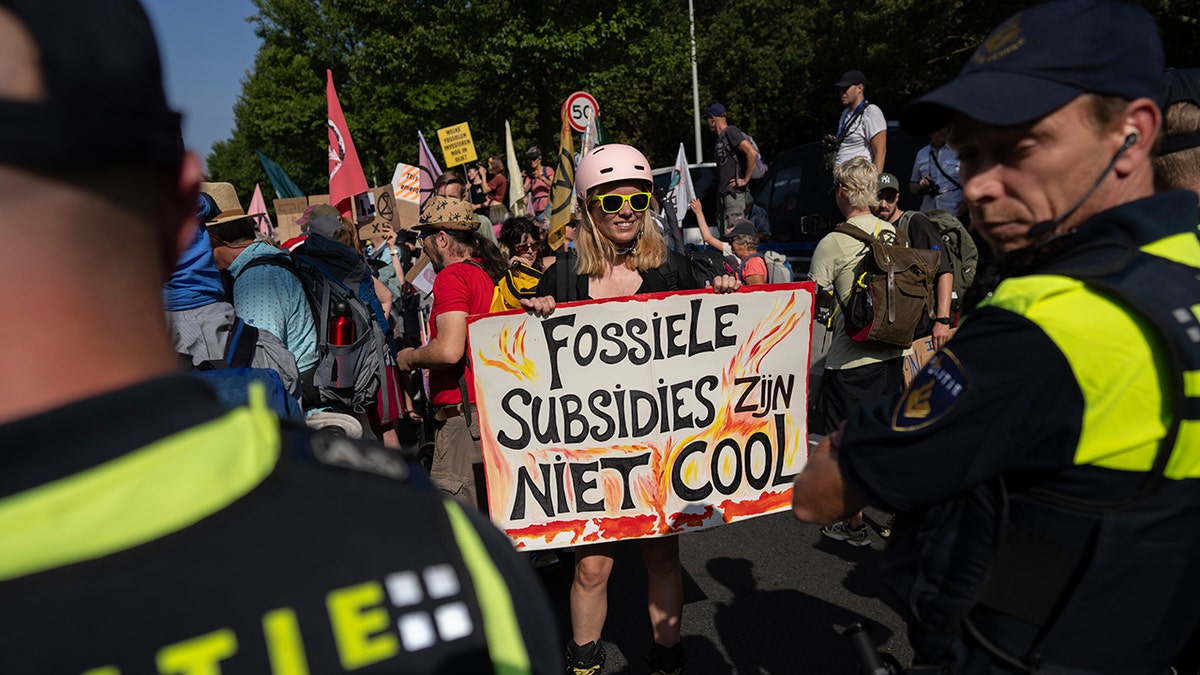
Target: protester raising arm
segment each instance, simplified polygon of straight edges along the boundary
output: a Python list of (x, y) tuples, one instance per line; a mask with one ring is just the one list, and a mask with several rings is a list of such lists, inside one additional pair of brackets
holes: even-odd
[(723, 241), (712, 233), (704, 215), (701, 203), (699, 199), (692, 199), (689, 203), (690, 210), (695, 214), (702, 239), (707, 244), (719, 250), (723, 250), (725, 245)]

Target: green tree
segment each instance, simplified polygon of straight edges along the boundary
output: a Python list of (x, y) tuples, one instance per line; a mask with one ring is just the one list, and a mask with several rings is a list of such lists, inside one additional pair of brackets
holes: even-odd
[[(589, 91), (600, 101), (601, 117), (613, 141), (635, 144), (659, 167), (672, 162), (681, 141), (693, 157), (694, 126), (687, 0), (449, 0), (445, 2), (374, 0), (254, 0), (259, 12), (252, 19), (263, 42), (234, 110), (236, 126), (230, 139), (216, 144), (208, 159), (209, 174), (246, 192), (260, 182), (269, 201), (274, 196), (253, 152), (258, 149), (276, 161), (311, 195), (327, 191), (325, 71), (330, 69), (369, 184), (388, 182), (397, 162), (417, 162), (417, 131), (421, 131), (440, 160), (436, 129), (467, 121), (480, 157), (504, 156), (504, 121), (510, 121), (519, 158), (534, 143), (549, 157), (557, 148), (562, 100), (577, 88)], [(694, 0), (701, 107), (718, 100), (729, 106), (731, 121), (752, 133), (768, 158), (830, 131), (840, 109), (831, 84), (841, 72), (856, 67), (868, 75), (868, 97), (895, 119), (908, 101), (954, 76), (988, 32), (1014, 10), (1034, 3), (1003, 4), (969, 0), (811, 0), (800, 5), (790, 0)], [(1194, 0), (1142, 0), (1161, 24), (1169, 64), (1189, 65), (1200, 62), (1200, 43), (1192, 39), (1200, 25)], [(703, 133), (704, 155), (711, 160), (713, 136)]]

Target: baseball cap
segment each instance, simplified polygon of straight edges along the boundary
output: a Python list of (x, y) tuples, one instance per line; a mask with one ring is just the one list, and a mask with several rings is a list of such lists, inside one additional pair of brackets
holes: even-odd
[(758, 233), (756, 228), (751, 220), (744, 218), (737, 218), (732, 220), (726, 231), (724, 238), (729, 239), (739, 235), (749, 235), (757, 237)]
[(726, 107), (720, 103), (714, 103), (707, 108), (703, 115), (705, 119), (712, 117), (726, 117)]
[(833, 85), (838, 88), (861, 84), (865, 84), (865, 76), (862, 71), (856, 70), (852, 70), (844, 72), (839, 80)]
[(883, 173), (879, 175), (877, 192), (886, 189), (892, 189), (898, 192), (900, 191), (900, 185), (898, 179), (893, 174), (887, 173)]
[(343, 229), (343, 224), (340, 217), (333, 216), (326, 213), (321, 213), (310, 220), (307, 225), (306, 232), (311, 235), (316, 235), (321, 236), (327, 239), (334, 239), (338, 232)]
[(1173, 104), (1181, 102), (1189, 102), (1200, 107), (1200, 68), (1189, 68), (1187, 69), (1172, 69), (1166, 72), (1164, 77), (1165, 81), (1163, 100), (1163, 109), (1169, 108)]
[[(1200, 69), (1173, 69), (1166, 72), (1163, 105), (1164, 115), (1168, 108), (1177, 103), (1188, 103), (1200, 107)], [(1164, 155), (1200, 146), (1200, 132), (1175, 135), (1164, 121), (1164, 132), (1158, 155)]]
[(3, 5), (23, 26), (37, 45), (45, 97), (31, 101), (0, 100), (0, 162), (36, 169), (75, 168), (90, 169), (120, 165), (177, 164), (183, 156), (180, 115), (168, 106), (163, 86), (162, 70), (155, 38), (145, 12), (137, 0), (94, 0), (66, 3), (41, 0), (8, 0)]
[(954, 80), (924, 95), (905, 109), (900, 122), (909, 133), (927, 133), (947, 125), (956, 111), (992, 126), (1010, 126), (1030, 122), (1047, 115), (1085, 92), (1133, 99), (1145, 96), (1156, 100), (1160, 98), (1164, 57), (1157, 26), (1146, 9), (1114, 0), (1057, 0), (1016, 13), (991, 32)]

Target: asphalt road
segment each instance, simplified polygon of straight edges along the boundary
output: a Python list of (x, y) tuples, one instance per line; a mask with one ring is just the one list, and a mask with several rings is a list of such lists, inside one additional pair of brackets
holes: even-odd
[[(857, 662), (841, 631), (857, 622), (871, 621), (876, 643), (905, 663), (912, 657), (902, 622), (877, 576), (884, 543), (872, 529), (872, 546), (858, 548), (822, 537), (817, 527), (798, 523), (786, 512), (683, 535), (680, 544), (684, 575), (683, 643), (689, 660), (686, 675), (727, 674), (852, 674), (858, 672)], [(652, 636), (645, 606), (645, 573), (636, 541), (619, 545), (609, 588), (609, 613), (603, 636), (608, 661), (603, 673), (646, 673), (645, 662)], [(573, 561), (566, 553), (560, 566), (539, 571), (557, 613), (562, 636), (569, 636), (568, 597)], [(868, 510), (868, 519), (880, 513)]]

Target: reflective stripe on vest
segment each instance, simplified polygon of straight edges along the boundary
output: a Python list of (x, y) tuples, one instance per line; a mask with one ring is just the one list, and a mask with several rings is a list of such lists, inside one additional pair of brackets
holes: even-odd
[[(1141, 302), (1140, 310), (1159, 317), (1159, 322), (1174, 332), (1175, 343), (1184, 347), (1178, 367), (1169, 358), (1160, 330), (1140, 313), (1129, 311), (1124, 303), (1072, 277), (1047, 274), (1008, 278), (983, 305), (993, 306), (1015, 312), (1036, 324), (1056, 345), (1069, 363), (1084, 398), (1085, 408), (1080, 437), (1073, 461), (1078, 465), (1092, 465), (1114, 470), (1144, 472), (1152, 469), (1160, 441), (1169, 430), (1176, 367), (1183, 369), (1185, 405), (1172, 455), (1163, 474), (1168, 479), (1200, 478), (1200, 300), (1195, 269), (1188, 270), (1183, 280), (1179, 267), (1164, 261), (1163, 286), (1153, 289), (1132, 289), (1121, 286), (1124, 295), (1159, 299), (1157, 308)], [(1187, 232), (1155, 241), (1142, 248), (1144, 253), (1193, 268), (1200, 268), (1200, 244), (1195, 235)], [(1163, 304), (1181, 296), (1190, 301), (1173, 308)], [(1175, 284), (1168, 280), (1168, 272), (1174, 273)]]
[(514, 675), (531, 672), (530, 660), (523, 640), (510, 593), (501, 574), (492, 561), (481, 539), (468, 518), (457, 503), (447, 499), (444, 503), (461, 555), (472, 577), (484, 622), (489, 653), (496, 673), (500, 675)]
[(281, 450), (278, 421), (267, 405), (262, 383), (251, 384), (248, 405), (233, 410), (209, 422), (179, 432), (103, 464), (4, 499), (0, 506), (0, 582), (97, 558), (144, 544), (186, 527), (221, 510), (261, 483), (275, 467)]

